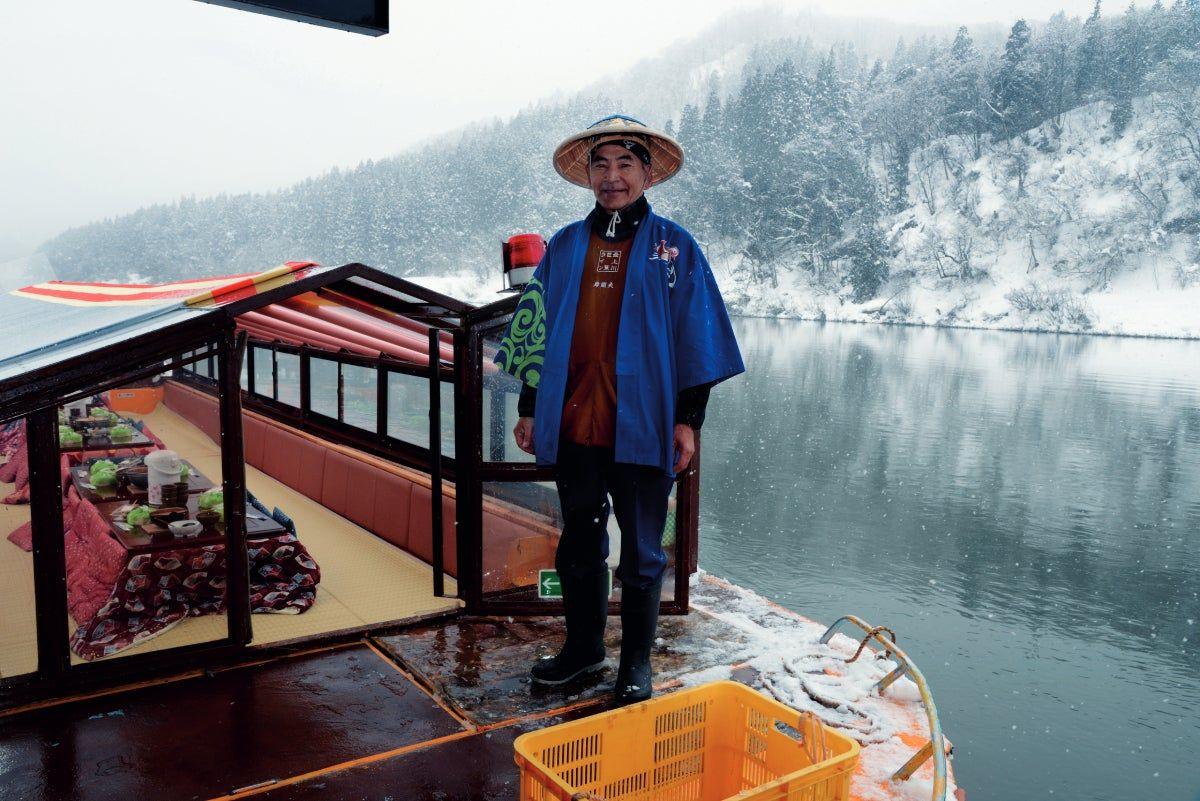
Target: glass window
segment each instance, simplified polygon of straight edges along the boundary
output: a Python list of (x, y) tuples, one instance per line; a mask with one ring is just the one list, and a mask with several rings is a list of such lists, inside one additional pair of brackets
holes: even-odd
[(273, 380), (272, 376), (273, 366), (273, 354), (271, 350), (263, 347), (254, 347), (254, 393), (267, 397), (273, 397)]
[(331, 360), (315, 356), (310, 358), (310, 398), (309, 407), (311, 411), (331, 418), (338, 419), (338, 372), (339, 364)]
[(521, 381), (500, 369), (492, 362), (499, 344), (499, 338), (505, 332), (502, 327), (485, 335), (482, 359), (483, 383), (483, 395), (481, 404), (484, 460), (496, 462), (534, 462), (536, 457), (523, 451), (516, 446), (512, 433), (519, 416), (517, 410), (519, 396), (523, 385)]
[[(85, 576), (89, 585), (103, 591), (96, 604), (77, 604), (68, 599), (68, 636), (73, 666), (88, 660), (109, 660), (224, 640), (228, 637), (223, 560), (203, 574), (187, 566), (209, 546), (222, 545), (223, 522), (218, 515), (202, 515), (198, 500), (201, 492), (220, 485), (222, 462), (220, 454), (218, 408), (214, 399), (175, 405), (172, 392), (160, 397), (148, 377), (86, 397), (89, 401), (64, 407), (59, 432), (59, 453), (67, 473), (63, 517), (67, 575)], [(171, 536), (168, 523), (187, 520), (194, 529), (190, 536), (209, 539), (194, 543), (182, 537), (170, 544), (171, 558), (159, 562), (136, 558), (145, 553), (165, 554), (162, 538)], [(217, 357), (202, 356), (183, 367), (203, 377), (214, 374)], [(178, 458), (149, 458), (159, 440)], [(173, 593), (167, 598), (155, 589), (160, 581), (169, 581)], [(174, 616), (182, 606), (188, 614), (177, 623)], [(148, 517), (148, 504), (164, 517)], [(108, 555), (100, 561), (93, 558), (99, 552)]]
[[(388, 372), (388, 385), (387, 434), (391, 437), (424, 448), (429, 448), (429, 378), (394, 372)], [(453, 457), (455, 452), (454, 437), (454, 390), (451, 382), (441, 382), (441, 435), (443, 455)]]
[[(505, 600), (537, 600), (538, 570), (554, 569), (554, 557), (563, 523), (556, 488), (553, 482), (483, 482), (483, 587), (485, 592), (502, 594)], [(668, 512), (661, 540), (667, 559), (662, 595), (662, 601), (674, 600), (674, 580), (678, 549), (676, 531), (676, 493), (674, 485), (668, 500)], [(621, 557), (621, 534), (614, 514), (610, 513), (606, 526), (609, 545), (608, 566), (615, 576)], [(620, 583), (614, 581), (613, 600), (620, 599)]]
[(377, 431), (377, 373), (376, 368), (342, 364), (343, 386), (343, 421), (352, 426), (372, 432)]
[(518, 379), (500, 371), (488, 376), (485, 368), (482, 409), (483, 453), (485, 461), (506, 462), (533, 462), (536, 458), (517, 447), (512, 432), (519, 417), (517, 409), (519, 396), (522, 384)]
[[(539, 570), (554, 568), (554, 559), (562, 524), (557, 493), (553, 482), (484, 482), (483, 487), (483, 586), (484, 592), (514, 594), (521, 600), (536, 600)], [(610, 523), (610, 530), (615, 531), (615, 523)], [(619, 544), (619, 536), (613, 542)]]
[(298, 408), (300, 407), (300, 355), (283, 352), (276, 352), (276, 365), (278, 396), (277, 401)]

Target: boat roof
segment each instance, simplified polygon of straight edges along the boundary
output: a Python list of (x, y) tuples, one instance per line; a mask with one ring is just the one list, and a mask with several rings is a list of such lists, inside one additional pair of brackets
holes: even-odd
[[(79, 373), (59, 375), (67, 365), (77, 366), (98, 354), (112, 353), (114, 345), (168, 332), (217, 330), (221, 323), (309, 292), (329, 287), (354, 297), (359, 304), (435, 323), (456, 324), (481, 308), (360, 263), (325, 268), (313, 262), (288, 262), (263, 272), (217, 276), (154, 284), (63, 281), (46, 281), (0, 293), (0, 396), (9, 396), (36, 378), (43, 388), (57, 381), (69, 392), (68, 380), (80, 381)], [(516, 299), (509, 297), (482, 308), (502, 314)], [(0, 414), (5, 418), (28, 411), (6, 403)]]
[[(0, 383), (69, 358), (111, 346), (129, 338), (167, 328), (178, 323), (212, 315), (222, 306), (245, 295), (247, 285), (264, 288), (281, 285), (321, 270), (313, 263), (289, 263), (284, 273), (267, 282), (253, 283), (257, 274), (240, 274), (157, 284), (124, 284), (100, 282), (48, 281), (15, 289), (0, 296), (0, 319), (4, 320), (0, 346)], [(206, 296), (212, 298), (210, 303), (188, 302)]]

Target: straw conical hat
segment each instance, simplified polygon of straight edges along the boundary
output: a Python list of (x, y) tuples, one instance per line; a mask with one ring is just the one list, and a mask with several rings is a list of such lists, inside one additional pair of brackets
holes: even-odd
[(608, 142), (618, 142), (626, 138), (633, 138), (645, 144), (651, 156), (652, 185), (660, 184), (676, 174), (682, 166), (684, 157), (682, 148), (674, 139), (661, 132), (651, 129), (632, 117), (616, 114), (601, 119), (583, 131), (569, 137), (556, 148), (554, 155), (554, 166), (558, 173), (569, 182), (584, 187), (589, 187), (588, 172), (589, 153), (598, 145)]

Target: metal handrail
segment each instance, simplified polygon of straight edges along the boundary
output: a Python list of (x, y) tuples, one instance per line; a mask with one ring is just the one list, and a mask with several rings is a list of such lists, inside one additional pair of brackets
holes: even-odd
[(882, 635), (880, 629), (869, 625), (856, 616), (848, 615), (840, 618), (829, 627), (820, 639), (820, 644), (828, 644), (840, 623), (849, 622), (863, 630), (867, 634), (863, 641), (874, 640), (886, 649), (899, 664), (898, 668), (883, 678), (872, 688), (882, 694), (886, 688), (904, 675), (908, 675), (917, 686), (927, 716), (930, 732), (930, 740), (912, 757), (892, 775), (892, 781), (907, 781), (932, 755), (934, 762), (933, 801), (945, 801), (947, 785), (946, 745), (933, 699), (925, 678), (909, 657), (890, 639)]

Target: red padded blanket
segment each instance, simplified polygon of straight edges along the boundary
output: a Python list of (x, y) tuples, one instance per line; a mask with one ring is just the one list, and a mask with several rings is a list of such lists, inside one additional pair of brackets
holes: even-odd
[[(79, 626), (70, 639), (72, 649), (85, 660), (112, 655), (162, 633), (187, 617), (225, 611), (225, 545), (183, 547), (130, 557), (124, 547), (110, 536), (108, 525), (94, 505), (81, 499), (72, 487), (63, 505), (68, 609)], [(294, 534), (287, 533), (247, 544), (250, 567), (252, 613), (301, 613), (313, 606), (321, 569)], [(29, 523), (9, 534), (9, 540), (26, 550), (31, 550)]]

